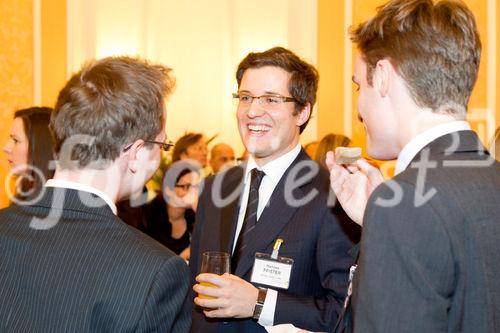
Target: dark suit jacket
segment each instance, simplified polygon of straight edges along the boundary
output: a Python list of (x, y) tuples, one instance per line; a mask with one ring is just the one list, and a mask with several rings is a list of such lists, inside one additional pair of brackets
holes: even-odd
[[(334, 208), (327, 206), (329, 191), (329, 174), (323, 169), (311, 176), (306, 177), (293, 192), (293, 197), (299, 199), (309, 195), (315, 195), (307, 204), (295, 207), (289, 205), (285, 199), (285, 184), (289, 175), (293, 174), (297, 165), (306, 161), (313, 163), (302, 150), (297, 158), (285, 173), (273, 193), (268, 204), (259, 219), (256, 228), (248, 245), (241, 256), (235, 274), (249, 281), (256, 251), (271, 254), (274, 242), (278, 237), (284, 240), (280, 250), (280, 256), (294, 258), (289, 290), (277, 289), (278, 295), (274, 320), (274, 324), (291, 323), (298, 327), (316, 331), (325, 331), (332, 328), (340, 311), (347, 287), (348, 271), (353, 259), (346, 253), (353, 245), (347, 234), (357, 227), (341, 210), (339, 204)], [(224, 174), (207, 180), (200, 199), (192, 242), (190, 266), (192, 283), (199, 272), (201, 253), (211, 250), (221, 250), (231, 253), (239, 208), (239, 199), (243, 185), (244, 168), (236, 167), (229, 170)], [(193, 321), (192, 332), (265, 332), (264, 328), (251, 319), (208, 320), (197, 307), (193, 313)], [(218, 209), (214, 195), (229, 198), (232, 192), (233, 196), (229, 204)], [(299, 179), (311, 169), (303, 168), (294, 179)], [(222, 179), (222, 186), (216, 185)]]
[[(396, 176), (393, 181), (379, 186), (370, 198), (365, 214), (360, 257), (353, 290), (354, 332), (500, 332), (500, 164), (489, 157), (475, 134), (471, 131), (460, 131), (437, 139), (426, 147), (414, 158), (413, 162), (425, 160), (428, 153), (429, 167), (425, 174), (410, 165), (407, 170)], [(399, 200), (389, 206), (387, 200), (395, 197)]]
[(0, 211), (0, 332), (185, 332), (189, 330), (191, 309), (187, 298), (189, 277), (187, 268), (183, 260), (144, 234), (120, 221), (102, 199), (89, 193), (66, 189), (46, 188), (46, 193), (39, 202), (29, 206), (12, 206)]

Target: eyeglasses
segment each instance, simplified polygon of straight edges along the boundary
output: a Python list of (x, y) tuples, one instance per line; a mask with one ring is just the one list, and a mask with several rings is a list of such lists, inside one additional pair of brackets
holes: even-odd
[(249, 107), (252, 103), (254, 99), (257, 99), (260, 105), (268, 109), (274, 109), (279, 108), (283, 104), (287, 102), (296, 102), (296, 99), (292, 97), (288, 97), (275, 94), (266, 94), (259, 96), (253, 96), (249, 94), (243, 93), (233, 93), (233, 98), (238, 99), (239, 101), (239, 107)]
[[(150, 140), (144, 140), (145, 143), (158, 144), (160, 147), (160, 149), (166, 152), (170, 150), (174, 145), (171, 141), (165, 142), (156, 141)], [(129, 150), (132, 147), (133, 143), (123, 149), (123, 152), (125, 152)]]
[(176, 189), (177, 188), (180, 188), (186, 191), (188, 191), (191, 187), (196, 188), (197, 188), (200, 186), (196, 184), (175, 184)]

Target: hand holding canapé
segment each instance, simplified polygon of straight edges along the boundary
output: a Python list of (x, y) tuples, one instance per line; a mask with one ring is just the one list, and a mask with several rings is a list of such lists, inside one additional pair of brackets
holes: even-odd
[(339, 164), (336, 160), (334, 152), (327, 152), (326, 163), (330, 172), (330, 184), (344, 210), (353, 221), (360, 225), (363, 225), (363, 218), (368, 199), (375, 188), (384, 181), (382, 175), (378, 169), (371, 165), (364, 159), (360, 158), (355, 163), (347, 164)]

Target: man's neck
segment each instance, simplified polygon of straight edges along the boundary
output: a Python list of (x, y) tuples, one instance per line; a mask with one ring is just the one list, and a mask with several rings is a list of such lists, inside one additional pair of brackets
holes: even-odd
[(119, 200), (119, 189), (120, 180), (118, 176), (119, 174), (118, 170), (113, 170), (110, 168), (100, 170), (94, 169), (84, 169), (70, 170), (64, 169), (62, 170), (58, 168), (55, 172), (53, 179), (73, 182), (92, 187), (104, 193), (115, 203)]
[(444, 114), (438, 114), (426, 109), (421, 109), (414, 113), (404, 121), (400, 123), (401, 127), (399, 140), (399, 144), (401, 148), (405, 147), (411, 140), (420, 134), (432, 128), (446, 123), (450, 123), (455, 121), (460, 120), (453, 116)]

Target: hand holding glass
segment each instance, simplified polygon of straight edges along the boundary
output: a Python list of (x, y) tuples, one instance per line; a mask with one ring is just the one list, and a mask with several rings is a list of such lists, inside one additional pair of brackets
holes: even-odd
[[(221, 275), (225, 273), (230, 273), (230, 255), (226, 252), (222, 252), (211, 251), (203, 253), (202, 258), (200, 273), (210, 273), (214, 274)], [(199, 283), (204, 286), (218, 287), (212, 283), (204, 282)], [(216, 297), (200, 294), (199, 295), (200, 298), (213, 299)]]

